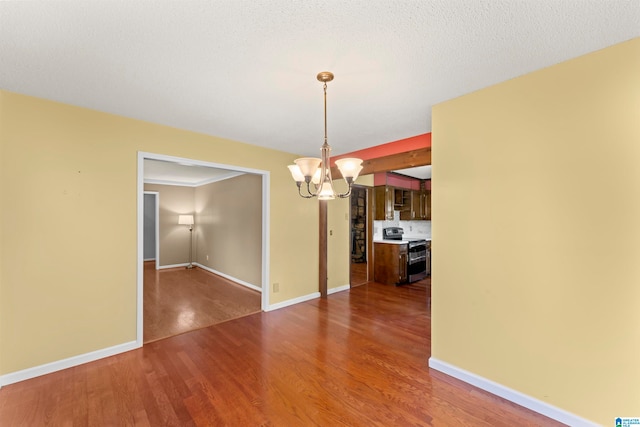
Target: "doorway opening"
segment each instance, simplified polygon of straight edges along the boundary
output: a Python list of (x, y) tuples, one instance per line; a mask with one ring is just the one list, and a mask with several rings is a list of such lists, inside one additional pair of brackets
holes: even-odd
[(372, 280), (372, 275), (370, 272), (372, 265), (372, 249), (371, 245), (372, 237), (372, 219), (370, 214), (371, 192), (368, 187), (360, 186), (353, 186), (350, 198), (350, 236), (351, 240), (350, 245), (350, 283), (351, 287), (363, 285)]
[(143, 244), (143, 252), (144, 262), (149, 262), (153, 261), (156, 269), (159, 267), (159, 224), (158, 220), (159, 216), (159, 193), (151, 191), (144, 191), (144, 202), (143, 213), (144, 217), (143, 222), (143, 235), (144, 239)]
[[(269, 256), (268, 252), (269, 242), (269, 172), (229, 165), (219, 164), (198, 160), (167, 156), (159, 154), (138, 152), (138, 226), (137, 263), (137, 293), (136, 344), (141, 347), (145, 341), (144, 330), (145, 267), (149, 269), (150, 262), (145, 266), (144, 242), (144, 217), (145, 161), (166, 162), (172, 164), (202, 169), (209, 168), (235, 176), (246, 175), (259, 176), (256, 200), (258, 210), (256, 220), (261, 224), (260, 236), (256, 236), (256, 243), (260, 242), (255, 249), (260, 249), (256, 255), (254, 264), (258, 270), (255, 274), (255, 279), (251, 283), (238, 280), (239, 286), (250, 287), (259, 294), (259, 309), (264, 310), (269, 307)], [(170, 265), (166, 266), (159, 261), (162, 255), (160, 246), (167, 247), (161, 238), (156, 240), (156, 268), (151, 267), (151, 274), (155, 269), (156, 275), (161, 271), (179, 270), (180, 274), (186, 272), (178, 265)], [(206, 262), (202, 261), (202, 269), (198, 267), (198, 274), (210, 274), (220, 273), (218, 280), (230, 279), (233, 283), (234, 276), (225, 276), (224, 271), (217, 272), (207, 267)], [(175, 221), (171, 220), (171, 226), (177, 227), (177, 215), (189, 213), (175, 211)], [(193, 212), (196, 216), (196, 228), (198, 223), (197, 213), (194, 207)], [(161, 223), (163, 217), (161, 213), (157, 223)], [(196, 274), (194, 270), (190, 270), (185, 273)], [(168, 270), (157, 270), (164, 267)], [(205, 260), (210, 260), (207, 254)]]

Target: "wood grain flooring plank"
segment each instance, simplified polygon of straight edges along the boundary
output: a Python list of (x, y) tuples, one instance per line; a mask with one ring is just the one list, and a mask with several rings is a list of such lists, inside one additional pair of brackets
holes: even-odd
[(189, 269), (180, 268), (161, 270), (155, 270), (155, 262), (145, 262), (144, 267), (143, 292), (143, 312), (144, 342), (148, 343), (244, 316), (261, 310), (261, 293), (199, 268)]
[(350, 290), (270, 312), (261, 312), (150, 343), (141, 349), (0, 388), (0, 425), (39, 426), (169, 425), (182, 426), (489, 426), (557, 426), (561, 424), (429, 368), (431, 310), (427, 303), (430, 280), (407, 286), (395, 287), (369, 283)]

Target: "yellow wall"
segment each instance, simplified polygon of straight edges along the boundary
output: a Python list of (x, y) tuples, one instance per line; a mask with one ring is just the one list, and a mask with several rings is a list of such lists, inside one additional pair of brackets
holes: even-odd
[(286, 167), (296, 156), (285, 153), (11, 93), (0, 90), (0, 203), (2, 210), (0, 223), (0, 375), (136, 340), (137, 210), (137, 152), (141, 151), (270, 171), (270, 283), (279, 282), (281, 291), (269, 294), (271, 304), (310, 294), (318, 291), (318, 204), (301, 199)]
[(433, 109), (433, 228), (432, 353), (433, 357), (605, 426), (612, 425), (614, 417), (640, 415), (640, 180), (640, 39), (636, 39), (440, 104)]
[(372, 174), (368, 174), (370, 175), (365, 175), (357, 178), (356, 184), (360, 186), (364, 186), (373, 187), (374, 185), (374, 175)]
[[(350, 248), (349, 198), (340, 199), (340, 197), (328, 202), (327, 217), (327, 226), (328, 230), (327, 245), (327, 288), (329, 289), (341, 287), (350, 284), (349, 264), (350, 256), (349, 252)], [(343, 193), (347, 190), (347, 185), (341, 177), (334, 179), (334, 188), (336, 192)]]
[[(349, 217), (350, 211), (350, 198), (341, 199), (337, 198), (328, 203), (327, 225), (328, 231), (327, 251), (328, 255), (327, 266), (327, 287), (329, 290), (350, 284), (350, 245), (351, 233)], [(360, 186), (373, 186), (374, 175), (370, 174), (357, 178), (356, 184)], [(347, 186), (345, 182), (341, 177), (334, 179), (334, 187), (336, 192), (343, 193), (347, 190)]]

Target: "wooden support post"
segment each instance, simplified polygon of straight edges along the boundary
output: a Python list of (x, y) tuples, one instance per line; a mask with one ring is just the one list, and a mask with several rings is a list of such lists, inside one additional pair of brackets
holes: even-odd
[(319, 290), (322, 298), (327, 297), (327, 283), (328, 279), (327, 268), (327, 258), (328, 236), (327, 228), (328, 226), (328, 208), (326, 200), (319, 200)]

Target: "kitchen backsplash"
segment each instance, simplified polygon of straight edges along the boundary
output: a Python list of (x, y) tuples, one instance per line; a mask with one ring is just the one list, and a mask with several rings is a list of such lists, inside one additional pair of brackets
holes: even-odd
[(399, 227), (403, 228), (404, 234), (407, 236), (426, 237), (431, 238), (431, 221), (408, 221), (399, 219), (399, 211), (394, 211), (394, 220), (374, 221), (373, 228), (374, 240), (378, 240), (382, 239), (382, 229), (388, 227)]

